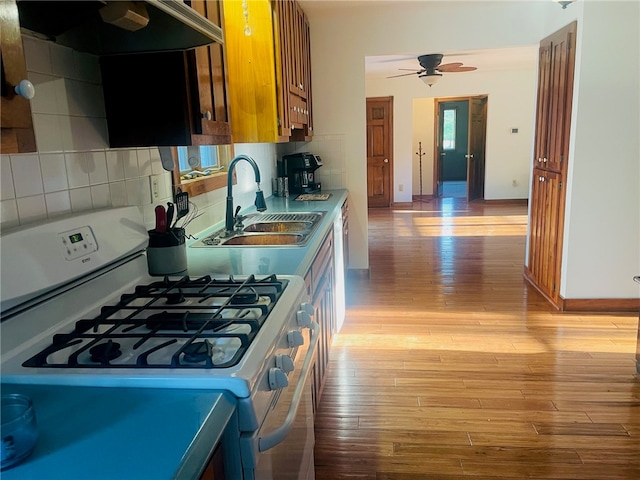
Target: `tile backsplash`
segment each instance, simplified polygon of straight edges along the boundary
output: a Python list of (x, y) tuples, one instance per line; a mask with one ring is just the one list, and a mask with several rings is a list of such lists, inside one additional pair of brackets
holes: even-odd
[[(171, 174), (163, 169), (158, 148), (110, 149), (98, 57), (28, 36), (22, 36), (29, 79), (36, 87), (36, 95), (31, 103), (38, 154), (0, 154), (0, 229), (5, 229), (80, 211), (129, 205), (140, 206), (148, 229), (153, 227), (155, 205), (171, 201)], [(316, 172), (324, 188), (343, 188), (347, 185), (342, 135), (315, 135), (313, 143), (267, 144), (234, 144), (235, 154), (248, 154), (259, 164), (265, 196), (271, 195), (271, 178), (276, 177), (276, 158), (286, 153), (309, 151), (321, 155), (325, 165)], [(226, 192), (224, 188), (191, 199), (198, 216), (189, 226), (188, 232), (194, 234), (224, 219)], [(238, 183), (233, 188), (234, 201), (245, 208), (251, 206), (254, 200), (255, 184), (250, 166), (240, 161), (237, 165)], [(151, 187), (157, 185), (158, 197), (153, 199)]]

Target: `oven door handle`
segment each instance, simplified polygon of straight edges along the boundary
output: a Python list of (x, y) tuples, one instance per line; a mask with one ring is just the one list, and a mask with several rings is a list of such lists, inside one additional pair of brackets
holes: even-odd
[(274, 447), (284, 440), (288, 434), (296, 417), (298, 408), (301, 402), (306, 382), (312, 367), (317, 347), (320, 331), (320, 326), (313, 320), (310, 327), (312, 332), (310, 344), (302, 367), (302, 371), (295, 389), (290, 407), (287, 415), (283, 423), (271, 433), (258, 439), (258, 448), (259, 452), (264, 452)]

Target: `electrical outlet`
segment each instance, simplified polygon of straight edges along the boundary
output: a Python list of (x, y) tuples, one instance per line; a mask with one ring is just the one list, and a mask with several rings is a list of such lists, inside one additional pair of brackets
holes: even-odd
[(404, 189), (404, 185), (403, 184), (399, 184), (398, 187), (398, 189), (401, 193)]
[(152, 197), (155, 202), (159, 199), (159, 181), (157, 177), (158, 176), (152, 176), (150, 177), (151, 187)]

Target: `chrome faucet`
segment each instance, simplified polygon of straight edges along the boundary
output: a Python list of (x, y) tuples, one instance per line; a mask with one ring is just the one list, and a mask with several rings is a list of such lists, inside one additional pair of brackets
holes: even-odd
[[(250, 157), (246, 155), (238, 155), (231, 160), (228, 170), (226, 206), (225, 229), (225, 236), (231, 236), (234, 230), (240, 207), (234, 212), (232, 192), (232, 178), (236, 163), (241, 160), (246, 160), (253, 168), (255, 175), (255, 180), (257, 184), (256, 198), (254, 203), (258, 212), (262, 212), (267, 209), (263, 193), (260, 188), (260, 174), (259, 169), (255, 161)], [(243, 217), (240, 217), (240, 222)]]

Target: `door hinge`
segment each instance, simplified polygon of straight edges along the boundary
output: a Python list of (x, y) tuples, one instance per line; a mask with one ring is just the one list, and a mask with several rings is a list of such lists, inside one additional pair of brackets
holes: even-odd
[(562, 163), (564, 160), (564, 156), (562, 153), (560, 156), (560, 162)]
[(559, 184), (559, 189), (561, 190), (563, 186), (563, 184), (561, 181)]
[(555, 293), (556, 285), (554, 284), (552, 284), (552, 291), (554, 291)]

